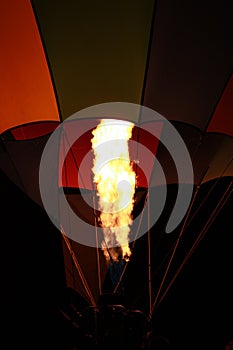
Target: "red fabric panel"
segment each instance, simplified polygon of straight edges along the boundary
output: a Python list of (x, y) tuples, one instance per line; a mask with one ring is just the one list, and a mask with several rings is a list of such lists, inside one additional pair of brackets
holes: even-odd
[[(144, 125), (143, 124), (143, 128), (134, 127), (131, 139), (135, 141), (136, 150), (133, 150), (133, 145), (129, 144), (129, 148), (130, 156), (131, 160), (135, 161), (134, 166), (134, 170), (136, 171), (137, 181), (136, 183), (137, 187), (141, 187), (148, 188), (150, 181), (151, 175), (154, 165), (159, 139), (153, 135), (160, 135), (162, 130), (162, 126), (163, 126), (162, 122), (151, 122)], [(154, 131), (157, 129), (157, 132)], [(135, 153), (135, 155), (132, 154)]]
[(233, 136), (233, 76), (232, 74), (231, 78), (228, 83), (218, 104), (215, 111), (210, 123), (207, 129), (207, 132), (214, 132), (223, 133), (228, 135)]
[(54, 131), (55, 129), (59, 124), (59, 122), (42, 122), (40, 123), (34, 123), (15, 128), (16, 129), (11, 130), (12, 135), (13, 135), (15, 140), (24, 140), (31, 139), (42, 136)]
[(1, 107), (0, 132), (1, 133), (15, 126), (29, 123), (29, 122), (49, 120), (59, 120), (59, 116), (54, 92), (49, 71), (39, 33), (31, 5), (29, 0), (20, 1), (16, 0), (2, 0), (0, 3), (0, 45), (1, 49), (0, 80), (0, 103)]
[[(78, 120), (65, 124), (66, 132), (61, 139), (59, 170), (61, 166), (61, 160), (64, 156), (64, 151), (68, 150), (59, 179), (59, 186), (66, 187), (80, 188), (92, 190), (93, 188), (92, 171), (91, 171), (93, 164), (93, 155), (91, 143), (92, 131), (98, 123), (98, 120), (92, 120), (91, 122), (93, 127), (91, 128), (90, 120)], [(162, 122), (151, 122), (141, 127), (134, 126), (131, 139), (134, 142), (129, 142), (129, 148), (130, 158), (137, 176), (137, 187), (143, 187), (147, 188), (150, 180), (151, 173), (154, 165), (154, 161), (159, 141), (153, 134), (153, 129), (156, 128), (160, 132), (156, 131), (158, 136), (162, 130)], [(73, 129), (81, 127), (85, 130), (84, 125), (88, 126), (87, 131), (82, 134), (71, 146), (70, 141), (73, 137), (69, 133)]]
[[(91, 148), (91, 140), (92, 136), (91, 132), (97, 125), (99, 121), (98, 119), (84, 119), (80, 120), (70, 120), (67, 122), (63, 122), (63, 131), (61, 136), (60, 147), (59, 169), (58, 180), (59, 186), (66, 187), (82, 188), (86, 189), (92, 189), (93, 184), (91, 177), (91, 170), (93, 163), (93, 156)], [(85, 162), (82, 161), (86, 155)], [(78, 139), (76, 135), (80, 135)], [(64, 157), (65, 153), (67, 155)]]

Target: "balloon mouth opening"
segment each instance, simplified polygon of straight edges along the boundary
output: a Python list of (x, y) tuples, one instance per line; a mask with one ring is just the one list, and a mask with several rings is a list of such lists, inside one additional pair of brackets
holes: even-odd
[[(96, 205), (93, 206), (93, 197), (95, 202), (98, 200), (97, 192), (89, 189), (83, 189), (72, 187), (63, 187), (59, 190), (63, 192), (70, 207), (73, 211), (79, 218), (92, 226), (96, 226), (101, 228), (107, 228), (107, 226), (102, 225), (100, 218), (102, 211), (98, 209)], [(132, 220), (135, 220), (142, 212), (146, 201), (146, 197), (148, 193), (148, 188), (144, 187), (140, 187), (136, 186), (134, 195), (133, 200), (132, 216)], [(128, 182), (122, 181), (124, 182), (120, 182), (120, 186), (125, 187), (132, 187)], [(123, 207), (119, 208), (119, 212), (125, 208)], [(111, 211), (117, 215), (118, 211)], [(127, 205), (127, 202), (124, 204)], [(109, 212), (105, 212), (106, 214)], [(79, 203), (79, 205), (76, 204)]]

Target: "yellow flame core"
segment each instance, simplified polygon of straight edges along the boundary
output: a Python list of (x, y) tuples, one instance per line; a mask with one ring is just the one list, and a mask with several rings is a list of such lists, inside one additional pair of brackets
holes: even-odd
[(132, 134), (133, 124), (129, 122), (109, 119), (102, 119), (96, 128), (93, 132), (93, 137), (91, 141), (94, 154), (94, 161), (92, 170), (94, 175), (94, 181), (96, 184), (98, 199), (98, 208), (100, 211), (100, 220), (104, 235), (104, 240), (102, 245), (106, 258), (109, 259), (109, 252), (111, 252), (111, 259), (118, 260), (120, 253), (125, 260), (129, 259), (131, 252), (129, 246), (129, 240), (130, 226), (132, 223), (132, 214), (134, 199), (136, 176), (131, 164), (129, 155), (128, 142)]

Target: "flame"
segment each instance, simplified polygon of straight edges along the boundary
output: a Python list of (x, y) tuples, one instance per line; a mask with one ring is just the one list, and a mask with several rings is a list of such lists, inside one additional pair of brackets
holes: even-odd
[(100, 211), (100, 222), (103, 229), (104, 239), (102, 243), (102, 248), (107, 259), (111, 259), (117, 261), (121, 258), (128, 260), (131, 254), (129, 243), (130, 226), (132, 223), (132, 214), (134, 199), (136, 176), (131, 164), (129, 155), (128, 142), (132, 134), (133, 124), (129, 122), (110, 119), (102, 119), (92, 133), (94, 137), (91, 139), (94, 156), (94, 160), (92, 169), (94, 176), (93, 180), (96, 185), (98, 200), (98, 208)]

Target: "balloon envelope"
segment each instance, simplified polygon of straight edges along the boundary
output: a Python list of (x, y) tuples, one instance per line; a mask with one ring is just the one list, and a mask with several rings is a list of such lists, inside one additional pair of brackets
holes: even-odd
[[(91, 3), (82, 1), (8, 0), (0, 3), (0, 24), (1, 34), (0, 97), (2, 116), (0, 123), (1, 141), (0, 168), (32, 199), (43, 207), (40, 190), (39, 173), (43, 152), (53, 131), (64, 126), (65, 133), (61, 133), (57, 145), (57, 163), (63, 158), (64, 162), (62, 170), (55, 174), (55, 182), (52, 174), (48, 174), (47, 181), (48, 191), (52, 183), (56, 190), (58, 204), (61, 192), (65, 194), (69, 205), (82, 221), (79, 232), (85, 231), (87, 221), (95, 229), (95, 212), (83, 199), (84, 191), (87, 197), (93, 194), (91, 175), (91, 132), (103, 115), (96, 115), (94, 108), (89, 116), (84, 111), (90, 107), (107, 103), (127, 103), (151, 109), (170, 122), (181, 137), (190, 155), (194, 176), (194, 189), (210, 189), (212, 184), (224, 182), (222, 186), (215, 186), (215, 200), (208, 202), (207, 211), (199, 216), (194, 226), (189, 226), (190, 240), (185, 241), (180, 254), (185, 255), (196, 237), (194, 233), (202, 231), (204, 225), (215, 213), (215, 207), (228, 190), (233, 174), (232, 156), (233, 152), (233, 80), (232, 73), (233, 51), (232, 41), (233, 25), (230, 4), (225, 1), (217, 4), (211, 1), (204, 2), (200, 8), (196, 3), (165, 1), (119, 1), (113, 5), (110, 1)], [(179, 235), (180, 226), (169, 236), (164, 231), (176, 199), (179, 180), (173, 155), (162, 141), (165, 130), (163, 121), (158, 121), (153, 117), (146, 120), (131, 115), (135, 125), (132, 138), (131, 159), (137, 168), (138, 180), (134, 215), (139, 218), (142, 213), (145, 226), (149, 222), (143, 211), (150, 185), (150, 206), (158, 199), (157, 191), (165, 186), (169, 194), (164, 213), (152, 228), (153, 244), (151, 260), (154, 299), (161, 280), (165, 272), (170, 250)], [(108, 271), (105, 260), (100, 249), (86, 246), (70, 237), (62, 242), (67, 284), (79, 293), (90, 303), (99, 299), (102, 290), (113, 291), (107, 275)], [(139, 305), (146, 313), (150, 308), (148, 276), (145, 272), (148, 268), (148, 233), (137, 241), (125, 278), (129, 305)], [(165, 183), (157, 183), (155, 167), (158, 161), (163, 170)], [(70, 146), (69, 134), (77, 128), (81, 136)], [(63, 206), (61, 212), (58, 207), (60, 219), (68, 222), (68, 213)], [(144, 148), (151, 152), (149, 159), (136, 151)], [(115, 113), (116, 120), (129, 119), (126, 115)], [(79, 118), (70, 121), (69, 117), (79, 112)], [(81, 164), (88, 152), (90, 156), (79, 171)], [(186, 162), (180, 174), (185, 174)], [(200, 204), (200, 200), (195, 202), (194, 208)], [(64, 149), (68, 152), (64, 161)], [(170, 276), (175, 276), (175, 268)]]

